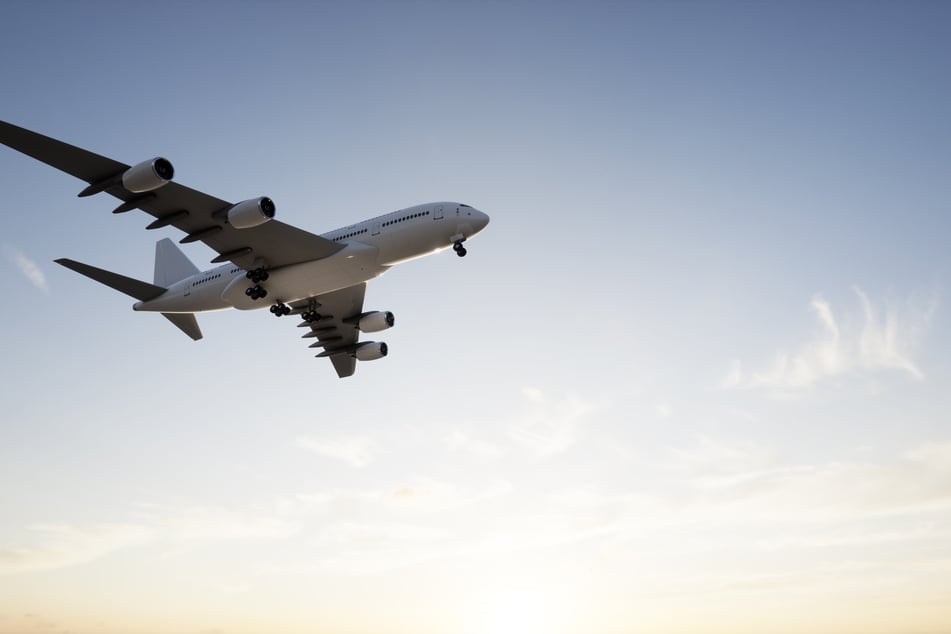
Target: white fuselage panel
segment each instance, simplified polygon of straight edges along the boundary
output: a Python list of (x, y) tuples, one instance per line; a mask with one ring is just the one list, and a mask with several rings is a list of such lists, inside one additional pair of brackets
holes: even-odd
[(394, 212), (325, 234), (321, 237), (345, 244), (343, 249), (329, 257), (268, 270), (269, 278), (260, 285), (268, 289), (267, 301), (253, 300), (245, 292), (254, 284), (247, 278), (245, 270), (230, 263), (197, 274), (174, 284), (158, 298), (135, 304), (135, 310), (171, 313), (193, 313), (235, 308), (244, 310), (259, 309), (277, 302), (291, 302), (327, 293), (367, 281), (380, 275), (393, 265), (424, 256), (449, 247), (458, 240), (463, 240), (482, 230), (489, 218), (471, 207), (447, 202), (422, 205)]

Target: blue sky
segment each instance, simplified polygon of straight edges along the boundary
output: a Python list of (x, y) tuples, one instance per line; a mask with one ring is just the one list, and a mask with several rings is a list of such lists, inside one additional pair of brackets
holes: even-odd
[[(951, 142), (950, 9), (942, 3), (166, 3), (12, 3), (5, 5), (0, 38), (1, 118), (130, 164), (161, 154), (175, 162), (177, 181), (230, 201), (270, 195), (283, 221), (319, 233), (411, 204), (448, 199), (471, 203), (493, 217), (464, 260), (447, 253), (401, 265), (369, 285), (366, 307), (396, 312), (399, 327), (385, 333), (392, 354), (342, 382), (301, 344), (293, 328), (266, 313), (201, 315), (205, 340), (192, 342), (158, 316), (132, 313), (129, 299), (51, 263), (61, 256), (151, 280), (154, 242), (176, 231), (144, 232), (145, 214), (112, 215), (109, 200), (75, 198), (83, 183), (5, 148), (0, 153), (5, 224), (1, 245), (4, 338), (0, 484), (0, 632), (556, 632), (944, 632), (951, 626), (951, 454), (947, 298)], [(214, 254), (193, 244), (186, 253), (202, 267)]]

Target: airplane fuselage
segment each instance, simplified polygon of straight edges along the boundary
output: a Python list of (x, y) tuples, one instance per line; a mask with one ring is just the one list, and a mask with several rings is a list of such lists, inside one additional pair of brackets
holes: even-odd
[(349, 287), (377, 277), (394, 265), (442, 250), (479, 232), (488, 223), (488, 216), (470, 206), (452, 202), (440, 202), (409, 207), (326, 233), (322, 237), (345, 245), (340, 251), (328, 257), (268, 269), (268, 301), (253, 299), (245, 293), (251, 284), (244, 269), (229, 263), (196, 274), (173, 284), (158, 298), (134, 304), (134, 310), (168, 313), (193, 313), (228, 309), (253, 310), (272, 305), (274, 301), (287, 303)]

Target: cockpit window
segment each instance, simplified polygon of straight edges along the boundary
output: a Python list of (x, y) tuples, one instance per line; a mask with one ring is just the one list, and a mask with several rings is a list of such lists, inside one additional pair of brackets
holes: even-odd
[(464, 204), (460, 204), (459, 206), (463, 208), (471, 208), (471, 206)]

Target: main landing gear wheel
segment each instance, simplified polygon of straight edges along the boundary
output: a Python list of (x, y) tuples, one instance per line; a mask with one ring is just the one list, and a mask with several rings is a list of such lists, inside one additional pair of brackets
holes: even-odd
[(268, 272), (264, 269), (259, 267), (255, 269), (251, 270), (246, 273), (246, 277), (256, 284), (260, 282), (266, 281), (269, 277)]
[(281, 302), (271, 306), (269, 310), (273, 314), (278, 317), (288, 315), (291, 311), (290, 307)]
[(458, 240), (453, 245), (453, 249), (459, 257), (464, 257), (467, 253), (467, 251), (462, 244), (463, 240)]
[(267, 294), (267, 290), (262, 288), (258, 284), (257, 286), (246, 288), (246, 295), (250, 297), (253, 300), (264, 298)]
[(308, 311), (301, 314), (303, 320), (309, 323), (319, 320), (319, 314), (315, 311)]

